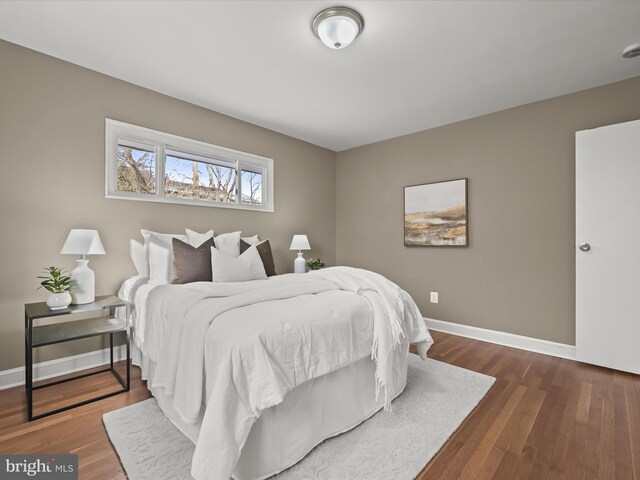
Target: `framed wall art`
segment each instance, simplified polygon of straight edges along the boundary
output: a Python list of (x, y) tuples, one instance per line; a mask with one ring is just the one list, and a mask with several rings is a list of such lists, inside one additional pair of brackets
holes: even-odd
[(409, 246), (467, 247), (469, 243), (467, 194), (468, 186), (468, 178), (459, 179), (404, 187), (404, 245)]

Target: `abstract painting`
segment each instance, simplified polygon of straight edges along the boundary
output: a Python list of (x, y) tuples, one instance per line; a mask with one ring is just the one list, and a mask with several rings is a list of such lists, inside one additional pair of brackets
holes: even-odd
[(467, 185), (468, 179), (459, 179), (404, 187), (404, 242), (406, 246), (445, 246), (464, 247), (468, 246), (468, 230)]

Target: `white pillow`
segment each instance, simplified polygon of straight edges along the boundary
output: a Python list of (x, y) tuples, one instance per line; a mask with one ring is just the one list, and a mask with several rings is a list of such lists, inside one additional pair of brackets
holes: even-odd
[(242, 255), (235, 257), (227, 254), (215, 247), (211, 247), (211, 258), (213, 282), (237, 282), (264, 279), (268, 279), (260, 256), (256, 246), (251, 246)]
[(255, 235), (251, 237), (241, 237), (241, 240), (252, 246), (255, 245), (256, 245), (261, 242), (260, 241), (258, 235)]
[(174, 259), (172, 242), (174, 237), (185, 242), (187, 241), (186, 236), (178, 235), (158, 234), (152, 234), (149, 238), (148, 248), (147, 252), (149, 261), (149, 284), (154, 285), (162, 285), (171, 283), (173, 275), (173, 261)]
[(187, 228), (185, 231), (189, 244), (194, 247), (197, 248), (205, 242), (210, 239), (214, 237), (214, 230), (210, 230), (205, 233), (199, 233), (194, 231)]
[(151, 234), (148, 246), (150, 279), (148, 284), (157, 285), (162, 285), (171, 283), (172, 275), (172, 270), (173, 256), (172, 245), (166, 242), (160, 237)]
[[(144, 239), (144, 244), (148, 268), (149, 284), (158, 284), (171, 283), (172, 264), (173, 260), (172, 243), (172, 239), (176, 238), (188, 243), (187, 235), (179, 234), (168, 234), (160, 233), (143, 229), (140, 232)], [(170, 251), (169, 282), (165, 281), (164, 265), (166, 256), (164, 251), (167, 247)], [(151, 236), (155, 236), (160, 241), (167, 245), (161, 249), (157, 242), (153, 250), (154, 256), (152, 259), (152, 252), (150, 246), (150, 242)]]
[(144, 239), (144, 245), (147, 252), (147, 258), (149, 253), (148, 251), (150, 236), (154, 235), (166, 243), (171, 244), (172, 238), (177, 238), (185, 242), (188, 242), (188, 237), (184, 234), (168, 234), (160, 233), (148, 230), (142, 229), (140, 232)]
[(145, 248), (143, 244), (131, 238), (130, 243), (130, 255), (138, 274), (139, 275), (147, 277), (149, 276), (149, 266), (146, 253)]
[(214, 238), (215, 249), (216, 248), (221, 251), (234, 258), (240, 256), (240, 244), (241, 232), (237, 230), (237, 232), (222, 234)]

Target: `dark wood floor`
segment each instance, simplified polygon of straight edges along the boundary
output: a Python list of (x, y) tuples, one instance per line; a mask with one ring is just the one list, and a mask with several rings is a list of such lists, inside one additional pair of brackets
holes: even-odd
[[(584, 364), (434, 332), (436, 343), (430, 352), (432, 358), (496, 377), (496, 382), (485, 398), (419, 476), (419, 480), (434, 479), (565, 479), (569, 480), (594, 479), (640, 480), (640, 377)], [(80, 478), (105, 480), (126, 478), (102, 425), (101, 414), (148, 398), (149, 394), (139, 376), (139, 369), (133, 368), (132, 391), (31, 423), (27, 422), (23, 387), (0, 391), (0, 453), (73, 453), (79, 455)], [(105, 373), (52, 388), (36, 399), (39, 408), (55, 407), (68, 400), (70, 395), (89, 396), (117, 386)]]

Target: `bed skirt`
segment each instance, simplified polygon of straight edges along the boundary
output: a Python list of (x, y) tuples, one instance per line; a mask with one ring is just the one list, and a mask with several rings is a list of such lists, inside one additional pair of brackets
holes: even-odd
[[(367, 357), (350, 365), (302, 384), (287, 394), (283, 402), (264, 411), (254, 425), (244, 446), (233, 476), (237, 480), (261, 480), (276, 474), (300, 461), (316, 446), (324, 440), (354, 428), (382, 408), (384, 399), (375, 400), (375, 362)], [(193, 425), (186, 425), (179, 418), (172, 406), (171, 397), (165, 396), (161, 388), (150, 389), (164, 414), (195, 444), (199, 435), (200, 421)], [(392, 395), (393, 399), (401, 393), (406, 385), (408, 347), (397, 351), (399, 372), (394, 381)], [(141, 366), (143, 379), (151, 383), (155, 367), (154, 363), (141, 355), (140, 349), (133, 345), (133, 362)]]

